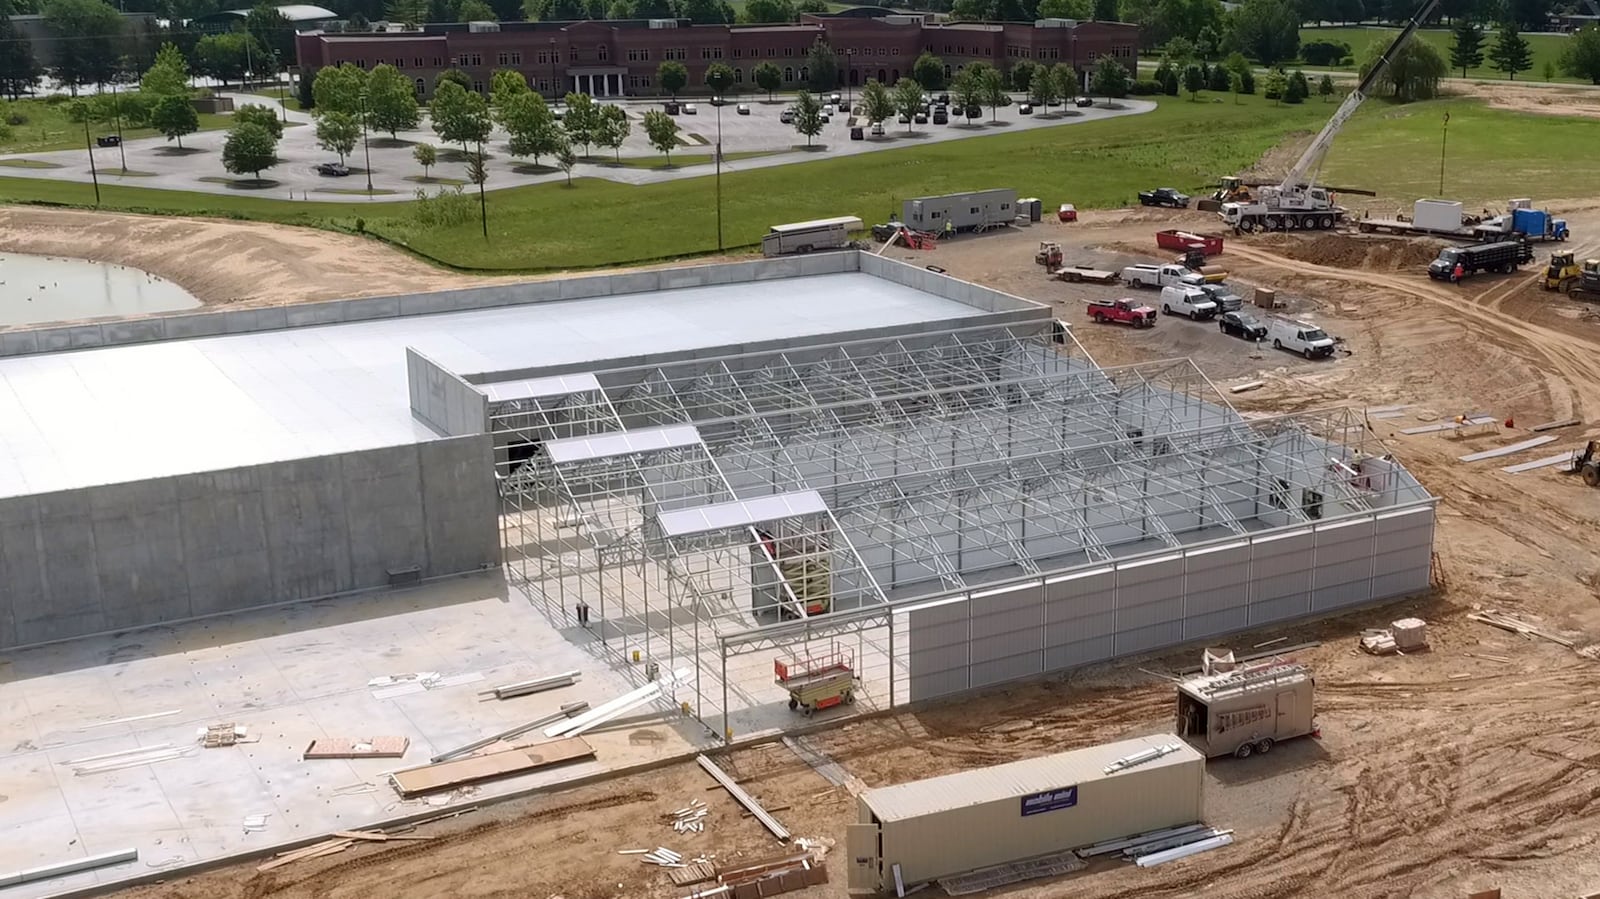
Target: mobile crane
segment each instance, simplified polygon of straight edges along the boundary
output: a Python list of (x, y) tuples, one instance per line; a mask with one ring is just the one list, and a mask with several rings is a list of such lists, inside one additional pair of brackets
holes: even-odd
[(1354, 89), (1350, 93), (1279, 185), (1262, 187), (1253, 202), (1226, 202), (1219, 213), (1223, 221), (1238, 231), (1249, 232), (1256, 230), (1326, 230), (1332, 228), (1346, 216), (1346, 210), (1336, 204), (1330, 190), (1315, 183), (1325, 157), (1339, 131), (1366, 99), (1367, 94), (1422, 23), (1438, 5), (1439, 0), (1427, 0)]

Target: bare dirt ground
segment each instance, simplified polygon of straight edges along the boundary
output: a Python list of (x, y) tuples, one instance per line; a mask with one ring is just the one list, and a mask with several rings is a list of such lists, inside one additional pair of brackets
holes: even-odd
[(1587, 85), (1518, 84), (1510, 82), (1468, 81), (1451, 81), (1447, 88), (1452, 93), (1484, 99), (1488, 106), (1522, 112), (1590, 118), (1600, 118), (1600, 88)]

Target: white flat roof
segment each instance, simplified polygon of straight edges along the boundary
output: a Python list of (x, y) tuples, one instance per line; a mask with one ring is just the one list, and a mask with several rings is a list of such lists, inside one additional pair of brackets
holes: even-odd
[(32, 494), (427, 441), (438, 437), (410, 415), (404, 349), (409, 345), (456, 373), (481, 373), (706, 348), (972, 316), (982, 310), (866, 274), (842, 273), (344, 324), (0, 359), (0, 497)]

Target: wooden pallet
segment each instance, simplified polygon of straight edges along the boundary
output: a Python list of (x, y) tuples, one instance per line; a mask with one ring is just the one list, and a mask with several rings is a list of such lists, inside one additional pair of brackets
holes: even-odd
[(692, 864), (683, 868), (669, 869), (669, 876), (673, 884), (677, 886), (688, 886), (714, 879), (716, 875), (716, 868), (708, 862), (701, 862)]

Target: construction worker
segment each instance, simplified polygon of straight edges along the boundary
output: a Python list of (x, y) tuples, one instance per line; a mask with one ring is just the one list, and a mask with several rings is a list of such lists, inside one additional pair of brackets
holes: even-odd
[(1464, 266), (1458, 261), (1455, 265), (1452, 272), (1452, 278), (1453, 282), (1459, 285), (1464, 277)]
[(945, 222), (944, 231), (944, 239), (951, 239), (955, 234), (955, 228), (952, 222), (947, 218)]
[(576, 605), (576, 612), (579, 624), (583, 627), (587, 629), (590, 621), (590, 608), (584, 600), (579, 599)]

